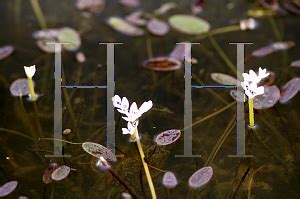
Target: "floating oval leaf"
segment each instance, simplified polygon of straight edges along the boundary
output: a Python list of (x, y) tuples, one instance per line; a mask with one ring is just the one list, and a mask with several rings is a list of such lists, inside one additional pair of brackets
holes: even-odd
[(43, 182), (46, 184), (48, 184), (52, 182), (51, 176), (52, 174), (59, 166), (57, 163), (51, 163), (48, 167), (44, 172), (42, 178)]
[(282, 87), (282, 91), (280, 99), (280, 103), (285, 103), (287, 102), (297, 94), (300, 88), (300, 78), (294, 78), (289, 81)]
[(291, 65), (293, 67), (300, 67), (300, 60), (296, 60), (292, 62)]
[(189, 179), (189, 186), (192, 188), (197, 189), (195, 188), (200, 188), (200, 189), (204, 187), (211, 179), (213, 175), (213, 171), (212, 167), (208, 166), (209, 167), (204, 167), (196, 171)]
[(32, 36), (34, 37), (32, 38), (39, 39), (48, 39), (52, 40), (58, 37), (60, 30), (58, 29), (43, 29), (45, 30), (40, 30), (33, 32)]
[(38, 47), (43, 51), (47, 53), (55, 53), (55, 45), (49, 43), (55, 43), (58, 41), (54, 39), (39, 39), (41, 40), (37, 40), (37, 42), (36, 42)]
[(144, 34), (144, 31), (141, 29), (135, 26), (130, 24), (124, 20), (118, 17), (110, 17), (107, 21), (108, 25), (109, 25), (115, 30), (126, 35), (131, 36), (140, 36)]
[(176, 187), (178, 183), (177, 179), (174, 173), (172, 172), (166, 172), (163, 177), (162, 183), (166, 188), (171, 189)]
[(278, 101), (280, 97), (280, 91), (278, 87), (274, 85), (275, 86), (265, 87), (264, 90), (265, 90), (264, 94), (257, 96), (254, 99), (254, 108), (257, 109), (267, 109), (273, 107)]
[(65, 43), (69, 43), (67, 44), (62, 44), (62, 45), (65, 50), (72, 51), (76, 51), (81, 45), (81, 39), (79, 33), (75, 30), (71, 28), (67, 27), (66, 28), (62, 28), (59, 33), (58, 38), (59, 42)]
[(90, 154), (91, 155), (98, 158), (98, 159), (102, 156), (104, 159), (115, 162), (116, 161), (117, 161), (116, 157), (110, 150), (103, 146), (99, 144), (91, 142), (84, 142), (82, 145), (83, 150)]
[(155, 16), (156, 15), (160, 15), (165, 14), (169, 11), (177, 7), (177, 5), (173, 2), (170, 2), (162, 4), (159, 8), (154, 11)]
[(240, 82), (235, 78), (229, 75), (221, 73), (211, 73), (211, 77), (215, 82), (225, 85), (240, 85)]
[(245, 96), (244, 92), (242, 92), (235, 90), (230, 90), (230, 96), (238, 102), (246, 102), (247, 100), (246, 96)]
[(173, 143), (177, 140), (178, 140), (181, 134), (180, 130), (174, 129), (170, 130), (169, 130), (162, 132), (155, 137), (155, 141), (157, 144), (158, 145), (168, 145)]
[(181, 62), (178, 60), (173, 58), (167, 57), (155, 57), (157, 58), (152, 58), (144, 62), (143, 66), (151, 70), (158, 71), (173, 71), (177, 70), (181, 68)]
[(77, 0), (76, 3), (76, 7), (77, 9), (86, 11), (94, 13), (99, 13), (104, 9), (105, 5), (105, 0)]
[(169, 24), (175, 29), (181, 32), (188, 34), (199, 34), (208, 32), (210, 28), (210, 26), (208, 22), (198, 17), (190, 15), (174, 15), (169, 18)]
[(142, 16), (143, 12), (141, 11), (136, 11), (132, 13), (125, 17), (125, 20), (132, 24), (139, 26), (142, 26), (147, 24), (147, 20), (143, 19)]
[(10, 45), (5, 46), (1, 47), (0, 48), (0, 60), (4, 59), (13, 53), (14, 49), (14, 47)]
[(263, 57), (267, 55), (271, 54), (277, 51), (287, 50), (295, 45), (294, 42), (290, 41), (286, 41), (284, 42), (276, 42), (267, 46), (260, 48), (252, 52), (252, 56), (259, 57)]
[(71, 168), (65, 165), (62, 165), (52, 172), (51, 177), (52, 180), (59, 181), (64, 179), (69, 175)]
[(19, 97), (24, 96), (30, 94), (29, 88), (28, 85), (28, 80), (25, 78), (21, 78), (16, 80), (10, 85), (10, 93), (14, 96)]
[(12, 193), (16, 188), (18, 184), (18, 182), (16, 181), (11, 181), (9, 182), (8, 182), (2, 186), (0, 188), (0, 197), (4, 197)]
[(162, 36), (166, 35), (169, 31), (169, 25), (163, 21), (162, 21), (158, 19), (151, 19), (147, 24), (147, 29), (153, 34), (158, 36)]

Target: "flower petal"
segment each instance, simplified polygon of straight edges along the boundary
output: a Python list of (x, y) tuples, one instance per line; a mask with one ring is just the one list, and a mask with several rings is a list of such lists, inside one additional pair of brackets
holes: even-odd
[(117, 108), (121, 108), (121, 99), (118, 95), (114, 95), (116, 96), (112, 97), (113, 106)]
[(139, 109), (140, 113), (142, 114), (146, 112), (152, 108), (153, 104), (151, 100), (147, 101), (149, 102), (144, 102)]
[(34, 75), (36, 71), (36, 69), (35, 65), (28, 67), (24, 66), (24, 68), (26, 75), (28, 78), (32, 78)]

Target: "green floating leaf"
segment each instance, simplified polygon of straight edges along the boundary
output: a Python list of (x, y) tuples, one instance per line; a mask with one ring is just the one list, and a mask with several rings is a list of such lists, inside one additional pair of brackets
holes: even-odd
[(67, 28), (62, 28), (59, 33), (58, 38), (59, 42), (65, 43), (69, 43), (67, 44), (63, 44), (63, 48), (66, 50), (70, 51), (74, 51), (78, 50), (81, 45), (81, 39), (79, 33), (75, 30), (71, 28), (65, 27)]
[(208, 32), (210, 28), (210, 24), (206, 21), (198, 17), (190, 15), (174, 15), (170, 17), (168, 21), (171, 26), (178, 31), (183, 32), (181, 33), (191, 34), (195, 35), (204, 33)]
[(140, 36), (144, 34), (144, 31), (141, 29), (135, 26), (130, 24), (124, 20), (118, 17), (111, 17), (107, 20), (107, 24), (113, 28), (115, 30), (123, 34), (130, 36)]

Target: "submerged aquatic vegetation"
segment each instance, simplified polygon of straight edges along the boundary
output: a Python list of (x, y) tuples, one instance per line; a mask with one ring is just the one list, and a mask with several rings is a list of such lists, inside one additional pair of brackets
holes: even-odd
[(10, 45), (8, 45), (0, 47), (0, 60), (2, 60), (11, 55), (14, 51), (14, 47)]
[(177, 179), (174, 173), (169, 171), (165, 173), (163, 177), (162, 183), (167, 189), (171, 189), (176, 187), (178, 183)]
[(208, 167), (204, 167), (198, 170), (191, 175), (188, 182), (190, 188), (197, 189), (201, 189), (210, 182), (211, 179), (213, 175), (213, 168), (209, 166)]
[(167, 130), (162, 132), (155, 136), (155, 141), (157, 145), (168, 145), (173, 143), (178, 140), (181, 134), (181, 131), (176, 129), (171, 129), (173, 130)]
[(170, 25), (175, 29), (180, 32), (187, 34), (196, 35), (208, 32), (210, 29), (210, 24), (206, 21), (205, 20), (198, 17), (192, 15), (188, 15), (178, 14), (179, 15), (174, 15), (169, 18), (168, 20)]
[(129, 107), (129, 102), (127, 98), (125, 97), (121, 98), (117, 95), (115, 95), (112, 99), (113, 104), (116, 109), (122, 114), (124, 114), (123, 119), (128, 122), (128, 128), (122, 128), (123, 135), (124, 134), (128, 134), (132, 135), (130, 137), (131, 141), (136, 142), (139, 152), (140, 158), (141, 158), (144, 169), (149, 186), (151, 193), (153, 199), (156, 199), (156, 194), (155, 190), (147, 163), (146, 164), (144, 152), (141, 144), (137, 126), (138, 126), (139, 119), (141, 116), (152, 108), (153, 104), (151, 100), (145, 102), (138, 108), (136, 103), (134, 101)]
[(264, 87), (262, 86), (258, 86), (259, 82), (263, 79), (269, 75), (270, 74), (266, 72), (266, 69), (259, 68), (259, 71), (257, 75), (253, 70), (250, 70), (249, 73), (243, 73), (242, 75), (244, 79), (243, 83), (242, 81), (241, 84), (242, 88), (245, 90), (245, 94), (248, 96), (249, 112), (249, 119), (250, 127), (254, 127), (254, 119), (253, 102), (253, 98), (264, 93)]
[(174, 71), (180, 69), (182, 64), (180, 61), (174, 58), (168, 57), (154, 57), (156, 58), (151, 58), (147, 60), (143, 63), (143, 66), (148, 69), (156, 71)]
[(0, 187), (0, 197), (4, 197), (12, 193), (16, 188), (18, 184), (18, 182), (16, 181), (11, 181), (6, 183)]

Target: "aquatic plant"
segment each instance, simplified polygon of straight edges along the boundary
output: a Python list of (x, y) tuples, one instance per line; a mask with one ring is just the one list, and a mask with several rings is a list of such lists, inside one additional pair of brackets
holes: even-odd
[(264, 93), (264, 87), (262, 86), (258, 86), (258, 84), (261, 80), (269, 75), (270, 74), (266, 72), (266, 69), (259, 68), (258, 76), (253, 70), (248, 71), (250, 72), (248, 73), (243, 73), (242, 75), (244, 79), (243, 83), (242, 81), (241, 84), (242, 88), (245, 90), (245, 94), (248, 96), (249, 112), (249, 119), (250, 127), (254, 127), (255, 126), (254, 121), (253, 101), (253, 98)]
[(28, 80), (28, 84), (29, 90), (30, 91), (29, 98), (31, 101), (35, 101), (37, 98), (36, 94), (35, 94), (33, 81), (32, 79), (36, 71), (36, 69), (35, 65), (28, 67), (24, 66), (24, 69)]
[(65, 165), (63, 165), (59, 167), (54, 170), (51, 175), (51, 179), (57, 181), (59, 181), (65, 179), (69, 174), (71, 170), (71, 168)]
[(163, 177), (162, 183), (167, 189), (171, 189), (176, 187), (178, 183), (177, 179), (174, 173), (169, 171), (165, 173)]
[(16, 181), (11, 181), (4, 184), (4, 185), (0, 187), (0, 197), (4, 197), (8, 195), (13, 192), (16, 188), (18, 184), (18, 182)]
[(124, 120), (128, 122), (127, 124), (127, 128), (122, 128), (122, 133), (125, 134), (130, 134), (130, 138), (132, 142), (136, 142), (145, 172), (151, 193), (153, 199), (156, 199), (156, 195), (154, 187), (149, 169), (147, 164), (145, 161), (145, 157), (144, 152), (142, 148), (138, 131), (138, 127), (139, 119), (141, 116), (152, 108), (153, 104), (151, 100), (144, 102), (138, 109), (136, 102), (133, 102), (130, 107), (129, 104), (128, 98), (124, 97), (122, 99), (117, 95), (115, 95), (112, 99), (114, 107), (116, 107), (118, 111), (122, 114), (127, 115), (122, 117)]

